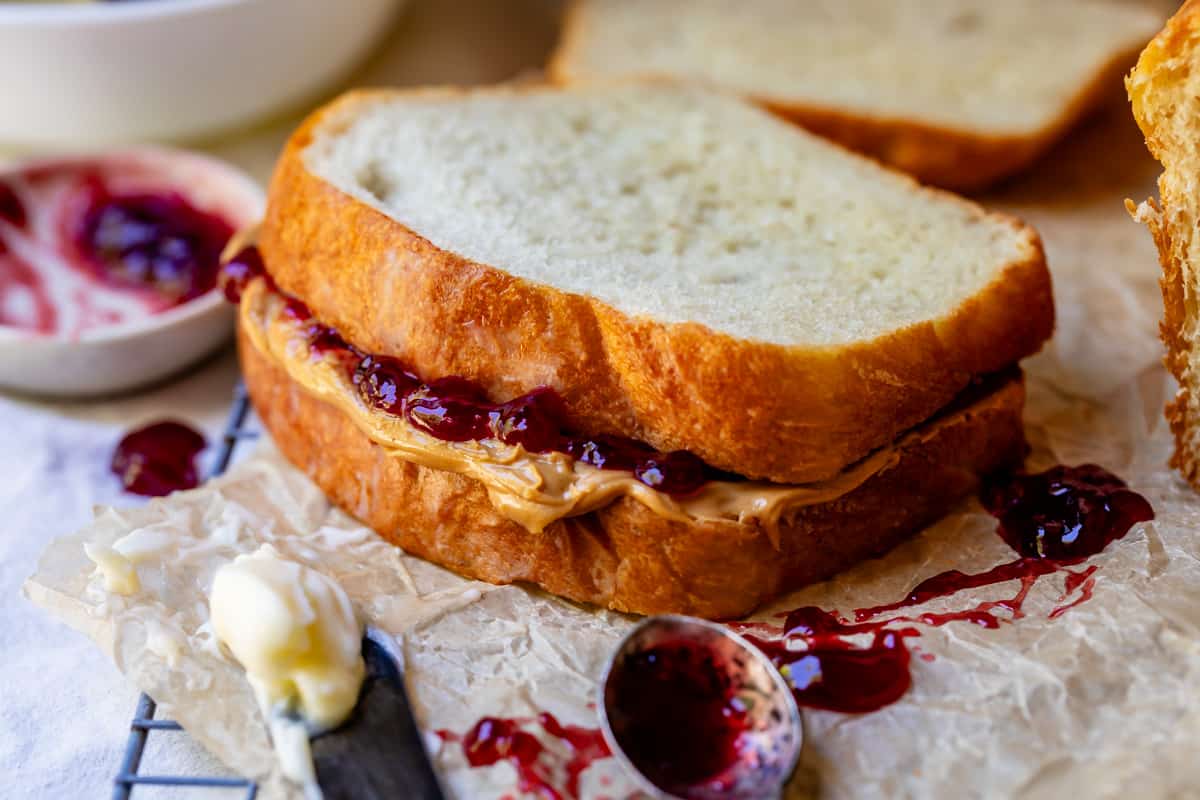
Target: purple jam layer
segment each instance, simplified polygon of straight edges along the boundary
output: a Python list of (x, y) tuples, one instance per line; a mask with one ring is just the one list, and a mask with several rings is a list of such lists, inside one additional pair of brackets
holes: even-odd
[[(315, 353), (335, 355), (348, 367), (353, 385), (366, 406), (402, 418), (421, 431), (446, 442), (461, 442), (493, 439), (537, 453), (561, 452), (600, 469), (630, 471), (641, 483), (675, 497), (695, 495), (708, 481), (737, 479), (706, 464), (688, 451), (661, 452), (635, 440), (611, 435), (583, 436), (570, 430), (567, 410), (561, 396), (551, 387), (540, 387), (504, 403), (490, 402), (481, 386), (464, 378), (451, 376), (426, 382), (397, 359), (363, 353), (331, 328), (318, 322), (303, 301), (287, 296), (283, 313), (304, 326), (310, 347)], [(261, 276), (277, 291), (264, 269), (261, 256), (253, 246), (241, 250), (221, 270), (217, 283), (229, 300), (238, 302), (250, 280)]]
[(719, 474), (686, 450), (662, 453), (634, 440), (612, 436), (588, 437), (569, 432), (566, 407), (556, 390), (542, 386), (504, 403), (491, 403), (480, 386), (461, 377), (447, 377), (425, 382), (399, 361), (386, 357), (358, 354), (337, 333), (316, 323), (309, 327), (309, 342), (323, 353), (343, 347), (356, 361), (351, 379), (365, 405), (406, 420), (409, 424), (443, 441), (460, 442), (493, 439), (537, 453), (562, 452), (600, 469), (632, 471), (638, 480), (651, 488), (680, 497), (694, 494)]
[(174, 491), (194, 488), (198, 484), (197, 457), (207, 444), (203, 435), (185, 424), (169, 421), (154, 424), (130, 432), (118, 444), (111, 461), (111, 469), (120, 479), (126, 491), (145, 496), (164, 496)]
[(112, 193), (98, 176), (88, 176), (76, 190), (63, 221), (63, 232), (78, 265), (102, 282), (115, 287), (151, 290), (176, 305), (208, 292), (216, 285), (221, 253), (235, 230), (224, 218), (197, 209), (182, 195), (173, 191), (128, 194)]
[(674, 796), (689, 796), (694, 789), (721, 783), (722, 776), (741, 760), (743, 734), (748, 730), (747, 711), (739, 700), (729, 667), (713, 648), (688, 640), (662, 643), (629, 657), (606, 689), (611, 729), (623, 752), (652, 783)]

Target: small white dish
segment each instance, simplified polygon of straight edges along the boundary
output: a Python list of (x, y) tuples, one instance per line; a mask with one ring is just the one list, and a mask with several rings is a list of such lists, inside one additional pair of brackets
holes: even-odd
[(387, 30), (405, 0), (132, 0), (125, 2), (51, 3), (0, 3), (0, 142), (17, 145), (88, 147), (111, 143), (192, 138), (227, 130), (300, 103), (343, 79), (365, 56)]
[[(34, 394), (67, 397), (85, 397), (123, 392), (158, 381), (177, 372), (216, 350), (232, 336), (234, 310), (217, 288), (175, 307), (117, 324), (89, 328), (74, 336), (35, 333), (12, 327), (0, 326), (0, 388)], [(164, 175), (163, 188), (174, 188), (191, 199), (218, 200), (224, 215), (237, 230), (249, 228), (260, 220), (266, 203), (261, 186), (233, 166), (206, 156), (158, 148), (141, 148), (113, 153), (22, 161), (0, 167), (0, 175), (45, 164), (59, 164), (90, 160), (131, 159)]]

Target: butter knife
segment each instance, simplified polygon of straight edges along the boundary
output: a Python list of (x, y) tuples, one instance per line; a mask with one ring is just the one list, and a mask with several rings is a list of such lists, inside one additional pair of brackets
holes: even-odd
[(402, 656), (394, 639), (384, 631), (368, 626), (365, 632), (362, 651), (367, 674), (356, 707), (348, 721), (338, 728), (313, 738), (310, 744), (317, 780), (325, 800), (380, 800), (406, 797), (412, 800), (443, 800), (443, 795), (414, 718), (403, 680)]

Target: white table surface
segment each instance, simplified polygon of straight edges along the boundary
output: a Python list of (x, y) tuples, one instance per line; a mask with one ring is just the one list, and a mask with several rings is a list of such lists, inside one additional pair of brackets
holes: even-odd
[[(204, 430), (215, 450), (239, 372), (231, 346), (178, 379), (131, 396), (84, 402), (55, 402), (0, 395), (0, 598), (0, 751), (1, 797), (89, 798), (110, 796), (138, 693), (90, 641), (47, 616), (20, 597), (20, 589), (49, 539), (84, 526), (96, 504), (128, 504), (142, 501), (124, 494), (107, 468), (113, 447), (126, 430), (165, 416), (184, 420)], [(415, 2), (381, 48), (347, 85), (416, 85), (428, 83), (486, 83), (513, 77), (540, 64), (555, 35), (552, 1), (429, 0)], [(236, 162), (264, 183), (280, 146), (303, 109), (199, 148)], [(142, 773), (167, 774), (199, 770), (218, 775), (222, 769), (180, 733), (156, 732), (150, 738)], [(134, 798), (228, 798), (238, 793), (138, 788)]]

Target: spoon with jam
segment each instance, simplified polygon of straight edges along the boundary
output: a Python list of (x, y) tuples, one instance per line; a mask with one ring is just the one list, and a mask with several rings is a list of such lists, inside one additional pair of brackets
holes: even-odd
[(666, 615), (643, 619), (620, 643), (602, 680), (600, 703), (603, 734), (614, 756), (640, 781), (642, 791), (654, 798), (773, 800), (780, 797), (799, 760), (803, 739), (802, 720), (789, 686), (768, 659), (745, 639), (724, 626), (696, 618)]

